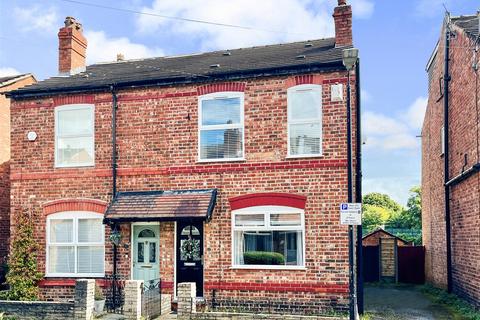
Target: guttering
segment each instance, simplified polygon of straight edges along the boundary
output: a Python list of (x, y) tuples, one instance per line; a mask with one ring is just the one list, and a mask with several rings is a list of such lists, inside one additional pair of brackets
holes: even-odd
[(445, 24), (444, 69), (444, 131), (444, 187), (445, 212), (446, 244), (447, 274), (447, 289), (450, 294), (452, 291), (452, 263), (451, 240), (450, 202), (450, 185), (448, 184), (449, 178), (449, 83), (451, 80), (449, 69), (450, 53), (450, 38), (451, 34), (450, 25), (450, 17), (448, 11), (445, 18)]
[[(307, 65), (298, 65), (280, 68), (273, 68), (250, 70), (239, 72), (227, 72), (219, 74), (209, 74), (185, 77), (187, 76), (163, 79), (153, 79), (129, 81), (117, 81), (115, 85), (115, 89), (122, 89), (145, 88), (157, 86), (186, 85), (185, 84), (201, 83), (219, 81), (225, 81), (240, 80), (255, 77), (264, 77), (289, 75), (302, 73), (321, 72), (343, 71), (344, 67), (341, 60), (324, 63), (314, 63)], [(64, 87), (48, 89), (28, 90), (25, 89), (12, 91), (7, 93), (7, 97), (16, 99), (37, 98), (59, 94), (73, 94), (99, 92), (109, 91), (112, 83), (102, 83), (100, 84), (87, 85), (72, 87)]]
[[(355, 203), (362, 203), (362, 154), (361, 150), (362, 146), (361, 129), (361, 96), (360, 73), (360, 57), (357, 62), (355, 76), (356, 74), (356, 95), (355, 104), (356, 110), (356, 142), (355, 157), (356, 161), (355, 174)], [(357, 300), (358, 312), (363, 315), (364, 311), (364, 293), (363, 289), (364, 285), (363, 272), (363, 258), (362, 237), (363, 229), (361, 224), (357, 228)]]
[(445, 186), (449, 186), (447, 187), (453, 186), (461, 182), (471, 176), (480, 171), (480, 163), (477, 163), (468, 169), (464, 171), (460, 174), (451, 179), (447, 182), (446, 181)]

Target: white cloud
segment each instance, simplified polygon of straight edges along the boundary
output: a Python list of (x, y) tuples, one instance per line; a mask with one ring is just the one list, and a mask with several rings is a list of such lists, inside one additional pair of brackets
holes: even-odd
[(369, 91), (365, 90), (366, 89), (361, 89), (361, 99), (362, 103), (367, 103), (371, 102), (373, 97), (372, 96)]
[[(256, 30), (247, 30), (174, 20), (144, 15), (138, 17), (137, 24), (138, 30), (143, 33), (154, 33), (160, 30), (180, 36), (185, 41), (199, 40), (202, 50), (243, 47), (248, 46), (334, 36), (334, 27), (332, 15), (333, 10), (332, 3), (325, 0), (234, 0), (230, 1), (212, 0), (193, 0), (189, 1), (167, 0), (154, 0), (151, 6), (141, 8), (143, 12), (222, 23), (250, 27)], [(369, 1), (361, 0), (362, 4)]]
[(354, 16), (354, 17), (362, 19), (367, 19), (371, 17), (374, 11), (374, 4), (372, 1), (366, 0), (352, 0), (351, 3)]
[(3, 77), (17, 75), (21, 73), (17, 70), (13, 68), (9, 67), (0, 67), (0, 77)]
[(407, 111), (406, 115), (406, 119), (408, 122), (409, 126), (413, 129), (420, 130), (422, 126), (427, 105), (428, 101), (428, 97), (418, 97), (410, 106)]
[(428, 99), (424, 97), (418, 97), (407, 109), (405, 112), (395, 117), (388, 116), (380, 113), (376, 113), (369, 111), (364, 112), (362, 116), (362, 129), (363, 139), (365, 143), (365, 148), (372, 149), (379, 149), (387, 151), (398, 150), (413, 150), (419, 148), (420, 141), (417, 137), (423, 123), (423, 119)]
[(56, 8), (52, 6), (48, 7), (43, 7), (37, 4), (30, 7), (15, 7), (12, 14), (19, 29), (23, 32), (35, 31), (39, 34), (47, 34), (55, 31), (59, 28), (59, 24), (60, 20), (58, 16)]
[(134, 43), (129, 39), (125, 37), (115, 38), (109, 38), (104, 31), (97, 31), (89, 30), (84, 32), (88, 41), (87, 54), (87, 64), (102, 62), (115, 61), (118, 53), (122, 53), (125, 57), (125, 59), (136, 59), (160, 56), (164, 55), (163, 51), (159, 48), (150, 48), (142, 44)]

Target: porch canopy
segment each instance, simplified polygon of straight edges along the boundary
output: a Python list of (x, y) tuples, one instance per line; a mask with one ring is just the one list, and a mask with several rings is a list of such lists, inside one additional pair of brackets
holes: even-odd
[(118, 192), (112, 203), (107, 209), (105, 216), (104, 223), (116, 223), (142, 221), (173, 221), (195, 219), (210, 220), (216, 201), (217, 189), (204, 189), (202, 190), (186, 190), (164, 191), (146, 191)]

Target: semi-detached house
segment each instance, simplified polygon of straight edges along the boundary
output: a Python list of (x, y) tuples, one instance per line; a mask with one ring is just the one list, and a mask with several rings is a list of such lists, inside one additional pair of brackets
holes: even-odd
[[(11, 218), (22, 210), (35, 211), (38, 217), (35, 236), (42, 247), (37, 264), (46, 277), (40, 282), (42, 299), (57, 300), (72, 297), (75, 278), (103, 278), (114, 273), (126, 279), (161, 280), (162, 290), (175, 296), (177, 283), (195, 281), (198, 297), (222, 307), (241, 306), (243, 310), (289, 311), (295, 313), (320, 313), (330, 309), (345, 310), (348, 305), (348, 231), (339, 222), (339, 204), (347, 201), (348, 178), (347, 157), (347, 72), (342, 63), (342, 50), (352, 47), (352, 8), (341, 0), (333, 13), (337, 35), (333, 38), (171, 57), (119, 61), (85, 66), (86, 40), (81, 25), (69, 17), (59, 32), (59, 75), (11, 93), (12, 103)], [(352, 96), (351, 106), (353, 163), (356, 164), (357, 98), (357, 71), (351, 71)]]

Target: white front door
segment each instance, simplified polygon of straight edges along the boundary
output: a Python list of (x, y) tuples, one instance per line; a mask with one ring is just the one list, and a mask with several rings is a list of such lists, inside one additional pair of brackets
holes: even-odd
[(159, 225), (133, 225), (133, 280), (144, 280), (145, 283), (151, 280), (160, 278), (159, 269)]

